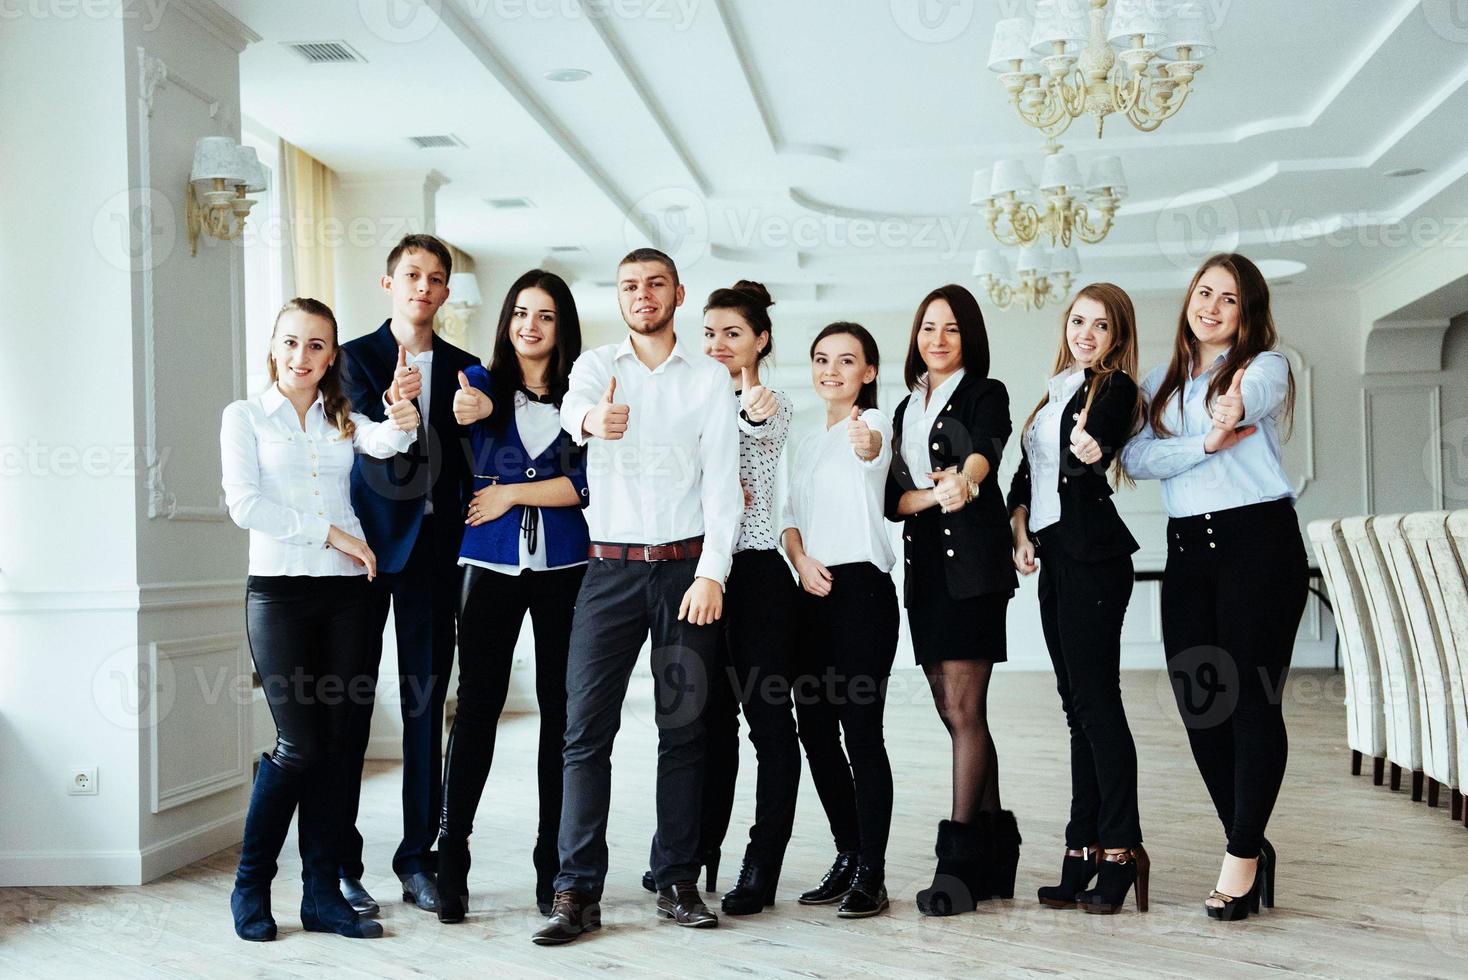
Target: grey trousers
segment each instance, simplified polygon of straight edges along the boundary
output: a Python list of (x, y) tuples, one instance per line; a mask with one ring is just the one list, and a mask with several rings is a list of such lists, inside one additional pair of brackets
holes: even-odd
[(611, 754), (630, 677), (643, 641), (650, 636), (658, 747), (656, 794), (657, 829), (652, 844), (650, 866), (659, 886), (695, 879), (704, 764), (703, 711), (709, 692), (708, 670), (716, 648), (718, 624), (695, 627), (677, 619), (681, 599), (693, 581), (697, 560), (642, 562), (591, 558), (576, 603), (567, 668), (567, 724), (563, 767), (564, 793), (559, 839), (561, 870), (554, 883), (557, 891), (573, 889), (600, 900), (609, 862), (606, 839), (611, 783)]

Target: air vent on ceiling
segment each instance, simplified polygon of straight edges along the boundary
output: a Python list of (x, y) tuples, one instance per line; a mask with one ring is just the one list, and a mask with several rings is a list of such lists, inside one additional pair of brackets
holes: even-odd
[(582, 246), (576, 245), (560, 245), (556, 246), (551, 246), (549, 250), (552, 253), (581, 253), (586, 251)]
[(315, 42), (286, 42), (285, 46), (292, 50), (309, 63), (314, 64), (331, 64), (356, 62), (364, 64), (367, 60), (343, 41), (317, 41)]
[(508, 198), (488, 198), (484, 200), (494, 209), (500, 210), (528, 208), (534, 207), (533, 203), (530, 199), (523, 197), (510, 197)]
[(597, 288), (612, 288), (616, 287), (617, 283), (615, 280), (597, 280), (592, 282), (592, 285)]
[(409, 141), (421, 149), (460, 147), (466, 146), (458, 137), (452, 134), (432, 135), (408, 137)]

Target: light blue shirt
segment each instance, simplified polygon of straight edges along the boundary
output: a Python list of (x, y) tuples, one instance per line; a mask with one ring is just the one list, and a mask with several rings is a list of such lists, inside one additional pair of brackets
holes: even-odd
[[(1159, 439), (1149, 423), (1121, 451), (1123, 467), (1135, 479), (1161, 479), (1164, 505), (1169, 517), (1185, 517), (1292, 497), (1295, 491), (1283, 471), (1278, 430), (1288, 390), (1290, 364), (1283, 354), (1269, 350), (1256, 356), (1245, 370), (1242, 386), (1244, 415), (1239, 427), (1254, 425), (1258, 431), (1225, 450), (1208, 455), (1202, 446), (1213, 424), (1206, 398), (1209, 381), (1226, 356), (1227, 350), (1198, 378), (1186, 377), (1181, 394), (1181, 409), (1176, 393), (1164, 410), (1163, 420), (1174, 435)], [(1151, 371), (1142, 383), (1143, 396), (1149, 404), (1167, 369), (1165, 364)]]

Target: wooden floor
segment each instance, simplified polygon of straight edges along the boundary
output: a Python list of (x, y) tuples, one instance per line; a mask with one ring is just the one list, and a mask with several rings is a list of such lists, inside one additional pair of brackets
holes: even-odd
[[(724, 920), (717, 930), (684, 930), (654, 918), (650, 897), (638, 887), (651, 831), (655, 733), (647, 700), (629, 700), (615, 757), (610, 876), (603, 903), (604, 931), (566, 947), (542, 949), (527, 940), (539, 921), (532, 903), (535, 718), (507, 718), (499, 737), (499, 760), (477, 818), (470, 919), (452, 927), (399, 902), (389, 865), (398, 823), (398, 771), (374, 764), (363, 792), (362, 828), (368, 840), (368, 886), (384, 904), (385, 939), (364, 942), (303, 933), (297, 917), (299, 861), (289, 840), (273, 898), (281, 937), (271, 944), (244, 944), (232, 934), (227, 902), (238, 850), (225, 851), (142, 888), (32, 888), (0, 890), (0, 976), (110, 977), (371, 976), (574, 976), (597, 970), (629, 976), (922, 976), (995, 975), (1252, 977), (1285, 972), (1313, 976), (1463, 977), (1468, 968), (1468, 831), (1438, 811), (1349, 773), (1339, 674), (1297, 671), (1288, 692), (1291, 754), (1287, 780), (1269, 832), (1280, 857), (1277, 910), (1235, 925), (1207, 920), (1200, 903), (1214, 881), (1223, 843), (1161, 673), (1132, 672), (1123, 681), (1139, 754), (1143, 827), (1153, 867), (1151, 912), (1102, 917), (1040, 908), (1033, 891), (1057, 875), (1067, 797), (1066, 740), (1050, 677), (1031, 673), (1000, 674), (992, 689), (1005, 806), (1016, 811), (1024, 839), (1017, 898), (949, 919), (922, 919), (911, 898), (931, 876), (934, 826), (948, 812), (947, 742), (922, 686), (896, 682), (886, 725), (898, 790), (887, 876), (892, 912), (873, 920), (839, 921), (831, 908), (801, 908), (792, 897), (816, 881), (833, 855), (826, 825), (807, 777), (777, 906), (760, 916)], [(746, 742), (743, 774), (720, 885), (732, 884), (752, 807), (753, 754)]]

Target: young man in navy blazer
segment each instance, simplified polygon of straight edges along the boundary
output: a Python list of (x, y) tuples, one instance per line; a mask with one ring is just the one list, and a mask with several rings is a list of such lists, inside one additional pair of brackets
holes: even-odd
[[(393, 868), (402, 883), (404, 899), (427, 911), (438, 911), (435, 842), (442, 796), (441, 746), (445, 693), (454, 655), (460, 574), (457, 564), (471, 479), (465, 446), (466, 431), (456, 423), (452, 411), (458, 372), (480, 364), (477, 358), (433, 334), (435, 312), (447, 300), (452, 258), (445, 244), (430, 235), (408, 235), (390, 252), (381, 285), (391, 298), (393, 315), (374, 332), (343, 345), (348, 393), (354, 409), (380, 421), (388, 404), (407, 398), (416, 402), (423, 423), (411, 449), (388, 459), (355, 464), (351, 476), (351, 502), (379, 564), (376, 585), (379, 642), (368, 671), (375, 679), (381, 655), (381, 634), (391, 604), (395, 614), (403, 735), (403, 838), (393, 858)], [(340, 871), (344, 896), (360, 914), (375, 914), (378, 905), (362, 886), (362, 837), (353, 827)], [(370, 734), (370, 699), (354, 717), (354, 749), (364, 758)], [(358, 798), (349, 801), (354, 824)]]

